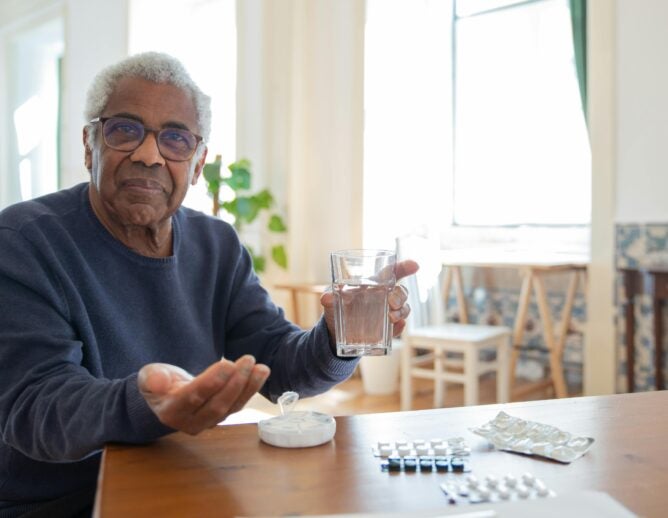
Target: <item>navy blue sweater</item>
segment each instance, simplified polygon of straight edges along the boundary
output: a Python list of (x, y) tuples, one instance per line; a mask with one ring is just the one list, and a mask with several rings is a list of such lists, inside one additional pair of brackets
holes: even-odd
[(310, 331), (305, 333), (285, 319), (282, 310), (272, 303), (253, 271), (250, 259), (230, 224), (182, 207), (173, 217), (173, 256), (155, 259), (136, 254), (113, 237), (99, 222), (88, 202), (88, 183), (6, 208), (0, 215), (0, 509), (49, 500), (77, 490), (96, 481), (101, 447), (108, 442), (146, 443), (173, 431), (160, 423), (137, 390), (137, 371), (151, 361), (177, 365), (195, 375), (223, 356), (231, 360), (250, 353), (273, 370), (262, 392), (273, 401), (285, 390), (294, 390), (304, 397), (325, 391), (351, 374), (356, 362), (339, 359), (330, 350), (328, 333), (323, 319)]

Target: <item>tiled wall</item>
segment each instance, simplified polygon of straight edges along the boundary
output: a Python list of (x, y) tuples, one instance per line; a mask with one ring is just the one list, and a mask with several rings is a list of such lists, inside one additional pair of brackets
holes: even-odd
[[(616, 224), (616, 268), (645, 266), (668, 265), (668, 224)], [(635, 391), (652, 390), (655, 385), (655, 369), (653, 360), (655, 348), (653, 333), (653, 311), (651, 295), (638, 295), (635, 301), (635, 319), (636, 323), (635, 334)], [(616, 326), (618, 367), (617, 372), (617, 390), (624, 393), (627, 389), (626, 372), (625, 325), (625, 313), (626, 303), (621, 274), (616, 276)], [(665, 340), (663, 346), (664, 351), (668, 351)], [(664, 374), (667, 366), (664, 364)], [(665, 320), (665, 314), (661, 317)], [(668, 328), (664, 322), (664, 328)]]
[[(468, 289), (478, 283), (469, 283), (465, 281), (470, 322), (494, 325), (504, 325), (512, 329), (515, 321), (519, 299), (521, 279), (519, 277), (511, 283), (501, 281), (497, 287)], [(571, 324), (566, 340), (564, 352), (565, 376), (571, 394), (581, 393), (582, 387), (583, 333), (586, 320), (586, 301), (581, 285), (574, 302)], [(523, 354), (523, 358), (517, 368), (518, 376), (530, 379), (539, 379), (544, 377), (544, 369), (548, 361), (545, 354), (540, 352), (535, 348), (544, 348), (543, 327), (534, 295), (532, 294), (523, 340), (530, 350)], [(548, 299), (552, 312), (555, 329), (559, 328), (559, 321), (556, 316), (561, 314), (565, 302), (568, 279), (562, 274), (553, 274), (546, 284)], [(455, 322), (458, 318), (458, 311), (454, 292), (450, 297), (447, 313), (448, 320)], [(504, 276), (502, 271), (494, 271), (491, 275), (495, 277)]]

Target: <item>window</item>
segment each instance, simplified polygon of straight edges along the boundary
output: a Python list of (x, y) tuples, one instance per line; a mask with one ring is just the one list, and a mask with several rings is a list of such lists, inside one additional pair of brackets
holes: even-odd
[[(590, 216), (590, 150), (577, 82), (568, 0), (368, 0), (365, 39), (365, 151), (364, 236), (365, 246), (391, 246), (393, 236), (420, 228), (441, 231), (455, 228), (459, 237), (465, 231), (467, 244), (484, 235), (487, 241), (499, 240), (500, 232), (483, 230), (479, 226), (561, 226), (559, 237), (564, 238), (563, 226), (571, 226), (577, 232), (588, 225)], [(388, 217), (386, 208), (390, 200), (395, 214)]]
[[(508, 2), (474, 2), (457, 0), (454, 27), (455, 64), (454, 69), (455, 142), (454, 149), (454, 222), (461, 225), (588, 224), (590, 216), (590, 156), (586, 126), (582, 111), (575, 66), (568, 0), (538, 0), (519, 4)], [(482, 7), (495, 3), (510, 4), (496, 9), (474, 10), (476, 4)]]
[[(208, 145), (208, 160), (212, 161), (215, 155), (221, 155), (224, 164), (236, 161), (236, 97), (237, 37), (235, 0), (132, 0), (130, 13), (129, 48), (131, 54), (150, 50), (168, 53), (181, 60), (195, 81), (205, 93), (212, 97), (212, 130)], [(211, 199), (207, 194), (205, 182), (200, 179), (196, 186), (190, 188), (183, 204), (207, 213), (211, 213)]]
[(5, 179), (5, 191), (0, 201), (6, 205), (40, 196), (57, 190), (59, 175), (58, 137), (60, 96), (60, 68), (64, 47), (62, 18), (56, 18), (16, 33), (11, 39), (9, 46), (9, 72), (7, 76), (9, 116), (11, 127), (8, 160), (10, 174)]

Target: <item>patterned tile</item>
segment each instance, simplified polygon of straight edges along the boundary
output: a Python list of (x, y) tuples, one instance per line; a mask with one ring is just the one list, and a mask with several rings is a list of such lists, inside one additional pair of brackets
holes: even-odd
[[(615, 229), (616, 243), (616, 263), (618, 267), (646, 266), (660, 264), (668, 264), (668, 224), (618, 224)], [(641, 295), (635, 299), (635, 315), (636, 327), (634, 335), (634, 379), (636, 391), (654, 390), (656, 374), (654, 363), (653, 310), (651, 296)], [(625, 311), (627, 302), (624, 295), (621, 275), (617, 275), (615, 290), (617, 308), (616, 316), (617, 352), (617, 389), (622, 392), (627, 390), (626, 369), (627, 362), (625, 328)], [(668, 329), (665, 322), (666, 318), (665, 314), (660, 317), (664, 320), (664, 328)], [(663, 364), (664, 377), (668, 366)], [(668, 350), (664, 342), (664, 352)]]

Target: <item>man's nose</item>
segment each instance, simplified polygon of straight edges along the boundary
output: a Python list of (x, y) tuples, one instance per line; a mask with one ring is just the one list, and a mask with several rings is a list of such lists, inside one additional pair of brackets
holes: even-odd
[(156, 165), (165, 165), (165, 160), (158, 149), (157, 136), (154, 132), (147, 132), (143, 141), (132, 153), (130, 159), (136, 162), (141, 162), (148, 167)]

